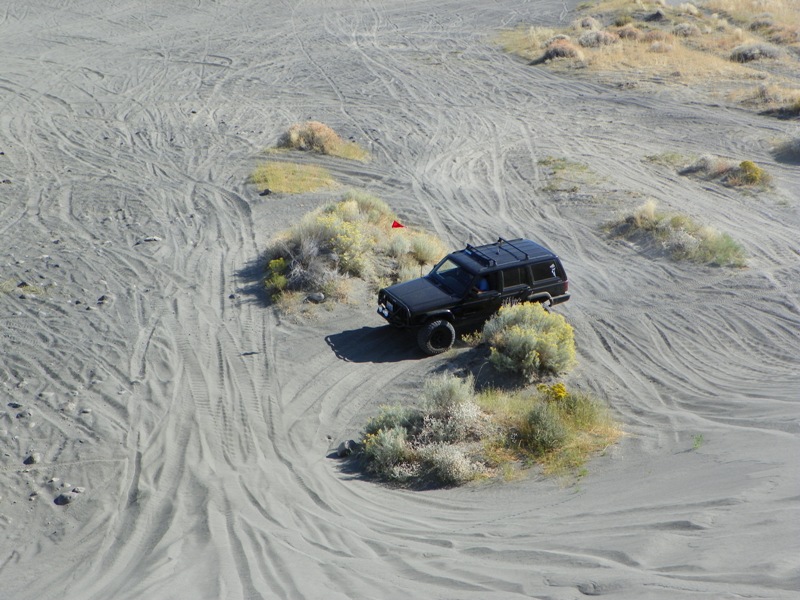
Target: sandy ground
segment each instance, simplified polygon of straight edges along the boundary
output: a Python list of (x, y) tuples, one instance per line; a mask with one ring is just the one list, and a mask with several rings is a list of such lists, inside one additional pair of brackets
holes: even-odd
[[(798, 166), (774, 161), (770, 144), (781, 135), (799, 135), (798, 125), (702, 100), (688, 87), (623, 90), (564, 78), (505, 55), (487, 41), (491, 31), (520, 22), (557, 24), (573, 5), (551, 0), (444, 1), (154, 2), (5, 0), (0, 7), (0, 180), (0, 259), (0, 528), (0, 598), (7, 599), (325, 598), (564, 599), (603, 594), (615, 598), (796, 598), (800, 583), (800, 426), (800, 230)], [(322, 158), (344, 185), (362, 187), (386, 199), (407, 223), (435, 230), (454, 247), (518, 234), (541, 240), (563, 256), (574, 298), (559, 309), (576, 328), (580, 365), (568, 381), (607, 400), (628, 435), (588, 465), (588, 476), (567, 483), (532, 474), (524, 480), (426, 492), (387, 489), (348, 473), (330, 454), (385, 403), (413, 402), (426, 375), (446, 367), (448, 358), (422, 359), (410, 339), (386, 330), (369, 299), (296, 323), (275, 317), (258, 290), (257, 261), (272, 235), (334, 194), (263, 198), (245, 182), (260, 156), (292, 122), (319, 119), (372, 151), (367, 165)], [(747, 270), (731, 270), (675, 263), (605, 236), (599, 225), (648, 196), (733, 234), (751, 254)], [(755, 160), (774, 175), (775, 191), (755, 196), (689, 179), (642, 159), (666, 150)], [(543, 191), (545, 172), (536, 162), (552, 154), (588, 164), (609, 193), (559, 198)]]

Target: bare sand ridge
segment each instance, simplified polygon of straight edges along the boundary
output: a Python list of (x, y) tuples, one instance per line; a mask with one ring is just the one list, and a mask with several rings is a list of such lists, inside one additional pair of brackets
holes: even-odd
[[(0, 14), (0, 152), (0, 198), (0, 597), (4, 599), (265, 598), (571, 598), (603, 594), (615, 598), (791, 598), (800, 588), (798, 401), (800, 397), (800, 173), (796, 164), (774, 160), (771, 141), (783, 135), (799, 136), (798, 125), (698, 99), (691, 89), (623, 90), (565, 78), (506, 55), (486, 41), (492, 31), (521, 22), (551, 25), (569, 21), (572, 3), (539, 1), (334, 2), (30, 2), (4, 2)], [(387, 330), (368, 302), (326, 311), (303, 325), (279, 319), (263, 304), (257, 259), (272, 235), (335, 194), (263, 198), (245, 182), (260, 156), (293, 121), (322, 120), (373, 153), (368, 165), (317, 157), (344, 185), (363, 187), (386, 200), (408, 223), (433, 229), (454, 247), (504, 236), (529, 235), (560, 252), (572, 281), (573, 300), (559, 309), (575, 327), (580, 364), (569, 381), (606, 399), (628, 434), (575, 485), (542, 478), (419, 493), (385, 488), (343, 471), (329, 455), (340, 441), (355, 436), (380, 404), (415, 400), (421, 381), (448, 358), (422, 359), (412, 341)], [(600, 225), (646, 196), (714, 225), (742, 242), (751, 256), (747, 270), (719, 269), (669, 261), (603, 235)], [(666, 150), (754, 160), (773, 174), (775, 191), (754, 196), (680, 176), (643, 158)], [(545, 156), (562, 156), (588, 165), (613, 193), (565, 198), (543, 192)]]

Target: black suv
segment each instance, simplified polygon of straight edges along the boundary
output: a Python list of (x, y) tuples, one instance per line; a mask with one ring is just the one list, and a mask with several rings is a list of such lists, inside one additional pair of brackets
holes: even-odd
[(445, 257), (426, 276), (382, 289), (378, 292), (378, 313), (394, 326), (402, 328), (418, 328), (417, 340), (421, 349), (430, 356), (443, 352), (451, 347), (455, 340), (454, 325), (479, 326), (503, 305), (530, 301), (553, 305), (569, 300), (568, 279), (558, 256), (548, 249), (533, 241), (523, 239), (505, 240), (501, 238), (495, 243), (475, 247), (470, 245)]

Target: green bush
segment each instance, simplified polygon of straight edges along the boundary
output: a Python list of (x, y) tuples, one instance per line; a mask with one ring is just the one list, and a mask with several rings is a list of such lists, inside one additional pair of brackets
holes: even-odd
[(568, 431), (559, 413), (559, 409), (553, 404), (545, 402), (535, 404), (529, 413), (519, 432), (520, 445), (536, 454), (542, 454), (556, 450), (564, 445), (568, 436)]
[(413, 453), (407, 442), (407, 431), (401, 427), (389, 429), (381, 429), (364, 437), (364, 451), (367, 458), (369, 470), (379, 476), (389, 479), (394, 479), (397, 472), (395, 468), (413, 457)]
[(494, 366), (503, 371), (515, 372), (529, 381), (534, 380), (544, 372), (560, 373), (568, 370), (575, 364), (575, 349), (573, 329), (561, 315), (546, 311), (542, 305), (537, 303), (523, 303), (513, 306), (504, 306), (486, 324), (483, 329), (483, 339), (490, 346), (491, 352), (490, 360)]
[(365, 428), (365, 435), (375, 435), (379, 430), (404, 429), (407, 431), (413, 431), (420, 428), (422, 420), (422, 415), (420, 411), (411, 407), (401, 406), (384, 406), (378, 415), (369, 420)]

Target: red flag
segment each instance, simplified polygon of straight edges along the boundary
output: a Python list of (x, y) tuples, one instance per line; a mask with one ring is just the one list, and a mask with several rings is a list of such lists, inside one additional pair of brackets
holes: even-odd
[(400, 223), (396, 220), (394, 220), (392, 224), (392, 228), (404, 228), (405, 226)]

